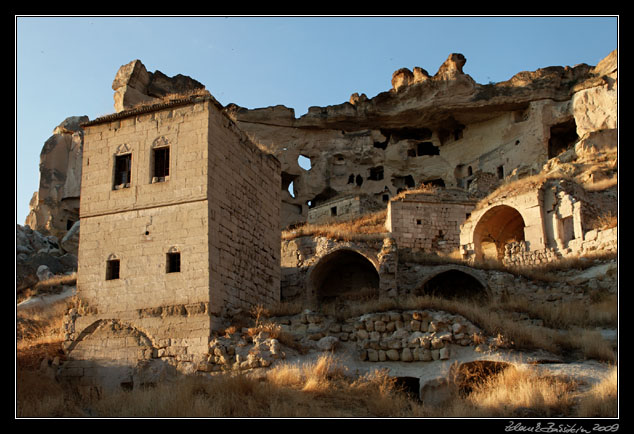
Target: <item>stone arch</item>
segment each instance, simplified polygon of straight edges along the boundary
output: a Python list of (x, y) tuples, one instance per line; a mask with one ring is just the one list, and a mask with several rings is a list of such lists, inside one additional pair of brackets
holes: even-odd
[(63, 365), (64, 369), (80, 368), (83, 372), (82, 382), (83, 386), (94, 386), (111, 390), (118, 388), (130, 389), (136, 386), (145, 384), (143, 368), (149, 366), (154, 362), (161, 362), (153, 359), (157, 353), (157, 345), (150, 336), (133, 326), (114, 319), (102, 319), (93, 322), (78, 333), (78, 337), (66, 348), (70, 360)]
[[(92, 323), (79, 332), (77, 337), (69, 346), (67, 350), (73, 359), (83, 359), (85, 355), (93, 359), (103, 359), (131, 360), (138, 357), (138, 348), (145, 348), (151, 351), (157, 348), (157, 346), (153, 339), (144, 332), (131, 325), (112, 319), (101, 319)], [(132, 343), (137, 344), (132, 346), (134, 349), (134, 354), (130, 351), (123, 358), (121, 353), (114, 356), (113, 348), (130, 348)], [(99, 345), (98, 342), (109, 338), (114, 340), (119, 339), (120, 345), (116, 345), (116, 341), (106, 346)], [(85, 350), (84, 346), (90, 347), (88, 352), (84, 351), (79, 355), (76, 350), (80, 349)], [(103, 349), (103, 358), (101, 353)]]
[(378, 293), (380, 280), (377, 260), (359, 251), (348, 248), (340, 248), (329, 253), (320, 258), (311, 269), (307, 276), (309, 297), (313, 300), (323, 301), (335, 298), (342, 295), (350, 295), (361, 290)]
[(481, 215), (473, 231), (473, 242), (476, 259), (489, 259), (502, 260), (504, 256), (504, 246), (511, 242), (516, 242), (525, 241), (525, 237), (524, 228), (526, 227), (524, 219), (519, 211), (513, 207), (506, 205), (497, 205), (492, 207)]
[(415, 292), (419, 295), (430, 295), (445, 298), (476, 299), (489, 297), (489, 291), (488, 284), (485, 278), (472, 269), (468, 267), (456, 265), (445, 266), (437, 267), (422, 280)]

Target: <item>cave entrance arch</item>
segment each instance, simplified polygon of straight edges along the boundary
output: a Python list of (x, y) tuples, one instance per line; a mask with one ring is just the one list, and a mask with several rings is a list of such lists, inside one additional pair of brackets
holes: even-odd
[(417, 291), (417, 295), (427, 295), (447, 299), (467, 299), (480, 300), (486, 298), (488, 295), (486, 284), (471, 274), (467, 272), (457, 269), (449, 269), (437, 273), (432, 276), (421, 285)]
[(479, 220), (474, 230), (473, 237), (474, 248), (477, 259), (486, 260), (496, 260), (501, 261), (504, 256), (504, 248), (507, 243), (525, 241), (525, 235), (524, 233), (525, 223), (523, 218), (519, 211), (512, 207), (507, 205), (499, 205), (493, 207), (483, 214)]
[(323, 256), (312, 270), (309, 277), (309, 292), (315, 300), (321, 302), (334, 300), (341, 297), (353, 297), (357, 295), (378, 295), (380, 278), (374, 263), (362, 254), (354, 250), (340, 249)]

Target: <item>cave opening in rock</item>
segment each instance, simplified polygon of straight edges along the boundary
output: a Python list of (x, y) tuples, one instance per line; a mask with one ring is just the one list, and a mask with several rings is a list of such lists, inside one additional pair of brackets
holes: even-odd
[(574, 118), (567, 121), (551, 126), (550, 131), (550, 138), (548, 144), (548, 158), (554, 158), (574, 145), (579, 138), (576, 131), (576, 124)]
[(480, 281), (470, 274), (456, 269), (452, 269), (440, 273), (431, 278), (420, 287), (418, 291), (418, 295), (428, 295), (441, 298), (450, 299), (480, 299), (485, 298), (487, 294), (486, 289)]
[(317, 263), (311, 272), (310, 279), (310, 285), (319, 301), (326, 302), (342, 297), (352, 298), (356, 295), (360, 296), (377, 295), (379, 287), (379, 275), (373, 263), (363, 255), (355, 251), (346, 249), (340, 249), (325, 256)]
[(422, 156), (427, 155), (431, 156), (440, 154), (440, 152), (439, 148), (432, 143), (433, 142), (421, 142), (416, 145), (416, 152), (417, 156)]

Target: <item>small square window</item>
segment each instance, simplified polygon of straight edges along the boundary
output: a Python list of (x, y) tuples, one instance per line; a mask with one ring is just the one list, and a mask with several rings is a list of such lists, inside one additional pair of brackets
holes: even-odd
[(120, 271), (120, 261), (117, 259), (111, 259), (113, 260), (108, 260), (106, 266), (106, 280), (114, 280), (119, 279)]
[(167, 253), (166, 267), (166, 273), (173, 273), (180, 272), (180, 252), (169, 252), (171, 253)]
[(417, 225), (421, 225), (422, 224), (422, 220), (421, 219), (417, 219), (416, 222)]

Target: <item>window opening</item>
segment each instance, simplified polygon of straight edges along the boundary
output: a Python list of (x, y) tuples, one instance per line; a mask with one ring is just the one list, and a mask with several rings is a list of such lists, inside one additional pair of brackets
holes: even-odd
[(112, 259), (107, 261), (106, 268), (106, 280), (114, 280), (119, 279), (120, 273), (120, 263), (119, 259)]
[(162, 148), (158, 148), (153, 150), (154, 163), (153, 182), (164, 182), (169, 175), (169, 165), (170, 151), (169, 147), (164, 147)]
[(383, 166), (376, 166), (378, 167), (370, 168), (370, 174), (368, 178), (370, 180), (382, 180), (384, 175), (383, 168)]
[(497, 167), (497, 175), (499, 179), (503, 179), (504, 177), (504, 170), (503, 165), (501, 165)]
[(298, 165), (307, 171), (311, 169), (311, 159), (303, 155), (299, 155), (298, 160)]
[(384, 194), (382, 197), (383, 202), (388, 202), (389, 200), (389, 196), (388, 194)]
[(180, 272), (181, 260), (180, 256), (180, 252), (168, 252), (167, 255), (166, 265), (167, 265), (166, 271), (167, 273), (171, 273)]
[(115, 189), (121, 188), (125, 188), (129, 187), (130, 182), (131, 178), (131, 154), (127, 154), (123, 155), (117, 155), (115, 158), (115, 170), (114, 185)]
[(336, 207), (331, 207), (331, 216), (337, 216), (337, 207), (335, 206)]
[(353, 184), (355, 182), (355, 178), (354, 174), (350, 174), (348, 180), (348, 184)]
[(355, 179), (356, 185), (360, 187), (363, 183), (363, 177), (361, 175), (357, 175)]
[(439, 148), (435, 146), (432, 142), (419, 142), (416, 149), (417, 156), (432, 155), (439, 155)]

